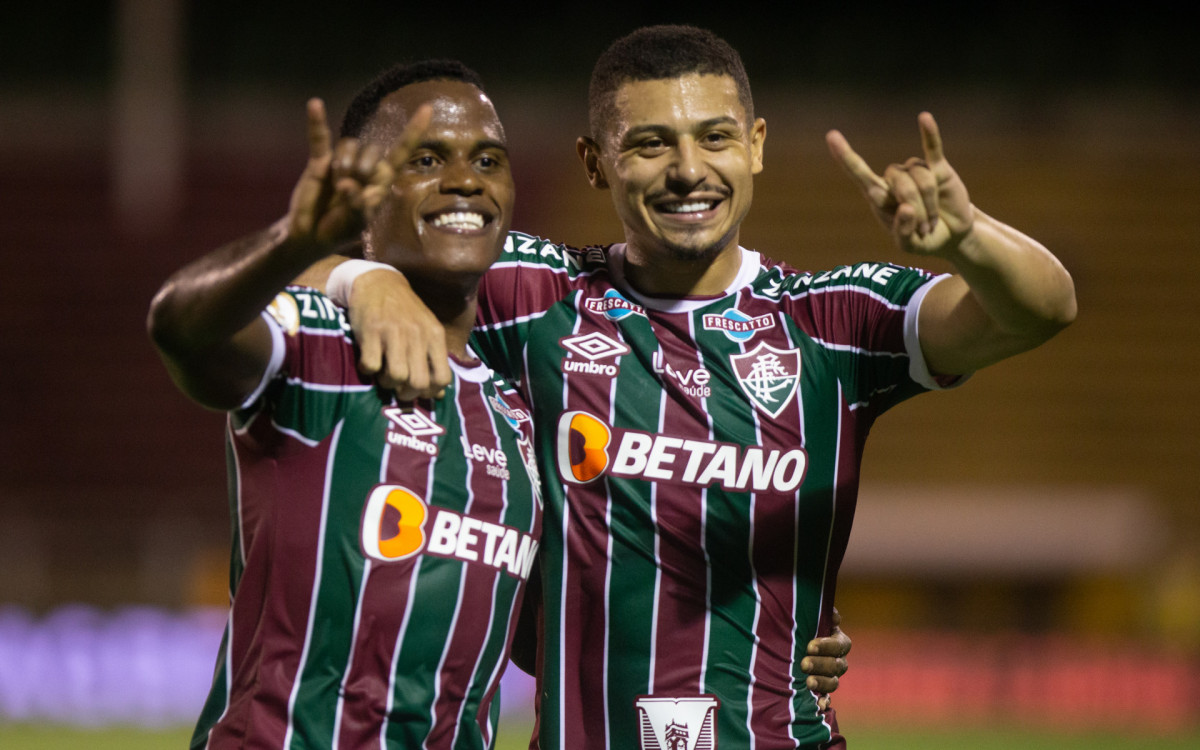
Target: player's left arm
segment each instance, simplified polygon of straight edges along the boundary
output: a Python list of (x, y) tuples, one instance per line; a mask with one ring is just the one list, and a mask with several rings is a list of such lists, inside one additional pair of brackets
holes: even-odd
[(904, 252), (945, 258), (958, 272), (932, 287), (922, 305), (917, 325), (923, 353), (932, 373), (944, 375), (966, 374), (1042, 344), (1073, 321), (1077, 311), (1073, 281), (1059, 260), (1037, 241), (980, 211), (971, 201), (964, 184), (945, 157), (937, 124), (927, 111), (918, 117), (924, 156), (888, 166), (882, 175), (876, 174), (835, 129), (826, 136), (830, 151), (861, 189), (876, 214)]

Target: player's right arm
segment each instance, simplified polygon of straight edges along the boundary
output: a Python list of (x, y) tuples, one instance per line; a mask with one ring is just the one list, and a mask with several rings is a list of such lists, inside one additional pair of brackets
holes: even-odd
[(309, 156), (305, 170), (294, 189), (287, 214), (271, 226), (227, 244), (180, 269), (165, 282), (151, 302), (146, 326), (176, 385), (198, 403), (213, 409), (234, 409), (255, 389), (268, 365), (272, 347), (269, 329), (261, 314), (278, 292), (308, 267), (350, 243), (359, 241), (367, 216), (389, 190), (394, 175), (393, 164), (404, 157), (411, 142), (427, 121), (427, 115), (413, 118), (400, 145), (386, 153), (378, 146), (344, 138), (333, 148), (322, 101), (314, 98), (307, 105)]

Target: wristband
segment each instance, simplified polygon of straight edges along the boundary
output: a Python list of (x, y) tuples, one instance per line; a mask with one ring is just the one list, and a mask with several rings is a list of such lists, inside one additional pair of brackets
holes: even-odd
[(355, 281), (359, 276), (367, 272), (378, 269), (385, 269), (396, 273), (400, 272), (390, 264), (360, 259), (351, 259), (340, 264), (332, 270), (326, 283), (326, 296), (340, 306), (348, 309), (352, 287)]

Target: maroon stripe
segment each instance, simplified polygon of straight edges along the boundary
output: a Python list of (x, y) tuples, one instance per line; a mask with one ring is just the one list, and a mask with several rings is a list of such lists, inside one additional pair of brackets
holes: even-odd
[[(755, 493), (752, 520), (753, 547), (752, 560), (755, 571), (759, 611), (755, 631), (757, 643), (754, 661), (751, 667), (755, 682), (750, 686), (751, 718), (751, 734), (768, 747), (774, 742), (786, 744), (789, 735), (792, 671), (796, 637), (795, 628), (795, 551), (798, 517), (796, 494)], [(797, 381), (795, 396), (776, 419), (758, 414), (762, 437), (759, 444), (781, 446), (804, 446), (801, 386)], [(771, 344), (782, 349), (794, 348), (797, 344), (789, 340), (781, 326), (771, 331)], [(800, 372), (803, 377), (804, 362), (800, 363)]]
[[(353, 638), (353, 654), (346, 673), (339, 739), (341, 747), (366, 748), (377, 746), (389, 696), (396, 644), (411, 591), (413, 573), (419, 557), (391, 562), (371, 561), (368, 576), (359, 605), (359, 623)], [(422, 498), (427, 496), (428, 457), (423, 453), (394, 445), (390, 450), (386, 475), (388, 479), (403, 477), (405, 487)]]
[[(325, 468), (332, 440), (328, 437), (319, 446), (275, 460), (249, 449), (235, 435), (234, 448), (238, 462), (242, 501), (240, 531), (246, 556), (244, 571), (231, 607), (231, 639), (229, 669), (232, 677), (231, 702), (225, 716), (211, 733), (213, 747), (251, 733), (269, 744), (281, 744), (287, 729), (287, 703), (298, 672), (308, 619), (317, 559)], [(277, 498), (288, 498), (286, 503), (273, 502)]]
[(403, 613), (411, 593), (413, 571), (419, 557), (388, 563), (372, 561), (368, 580), (359, 605), (360, 619), (354, 639), (354, 651), (345, 679), (344, 698), (340, 720), (339, 743), (341, 747), (370, 748), (379, 746), (381, 729), (386, 714), (395, 648)]
[[(707, 621), (708, 564), (704, 556), (704, 490), (660, 481), (655, 484), (661, 587), (658, 598), (653, 693), (681, 696), (699, 693), (701, 673), (705, 657)], [(677, 379), (667, 374), (664, 385), (667, 395), (661, 432), (674, 437), (707, 441), (712, 439), (701, 399), (683, 392)], [(693, 373), (703, 366), (696, 349), (685, 344), (693, 339), (687, 327), (691, 314), (655, 316), (665, 365), (680, 373)]]
[[(583, 617), (584, 610), (599, 613), (605, 596), (605, 578), (608, 573), (608, 520), (602, 515), (607, 507), (606, 481), (599, 479), (590, 484), (571, 487), (566, 502), (567, 526), (564, 543), (567, 557), (560, 611), (563, 633), (561, 655), (565, 668), (560, 672), (561, 696), (549, 696), (551, 701), (563, 700), (560, 717), (560, 745), (567, 748), (602, 746), (607, 733), (604, 715), (603, 679), (609, 623)], [(563, 379), (566, 395), (566, 410), (583, 410), (610, 424), (608, 389), (571, 386), (572, 380), (596, 376), (564, 374)], [(602, 316), (580, 315), (579, 336), (598, 331), (619, 340), (619, 333), (611, 326), (599, 326)]]
[[(597, 620), (583, 617), (584, 599), (593, 600), (604, 595), (603, 578), (607, 569), (607, 540), (601, 520), (593, 520), (585, 524), (581, 518), (570, 514), (567, 519), (566, 545), (568, 561), (565, 573), (565, 589), (561, 598), (562, 628), (566, 634), (562, 640), (562, 657), (565, 667), (559, 676), (562, 682), (561, 747), (589, 747), (589, 740), (599, 746), (607, 731), (603, 714), (602, 677), (604, 673), (605, 635), (608, 624)], [(586, 488), (573, 488), (569, 513), (578, 507), (605, 508), (604, 483), (598, 482)], [(575, 679), (583, 688), (570, 684)], [(551, 695), (549, 700), (557, 701), (560, 697)]]
[[(461, 606), (454, 629), (449, 638), (440, 677), (440, 688), (434, 715), (435, 721), (425, 745), (428, 750), (452, 750), (459, 729), (458, 720), (466, 694), (478, 667), (481, 653), (486, 644), (490, 619), (486, 614), (493, 611), (496, 577), (504, 574), (479, 565), (465, 564), (466, 577), (460, 592)], [(481, 711), (474, 720), (486, 719), (486, 711)], [(486, 668), (480, 676), (485, 679), (491, 675)]]
[[(430, 750), (451, 749), (458, 731), (458, 719), (467, 690), (475, 674), (491, 623), (487, 613), (492, 613), (495, 603), (496, 576), (504, 574), (484, 565), (482, 560), (477, 564), (465, 564), (465, 578), (459, 592), (460, 607), (453, 630), (449, 635), (434, 714), (435, 722), (425, 745)], [(491, 409), (477, 384), (458, 380), (462, 433), (470, 444), (498, 448), (499, 442), (491, 421)], [(488, 475), (485, 463), (474, 461), (471, 465), (469, 485), (471, 496), (463, 514), (495, 523), (500, 523), (503, 498), (499, 481)], [(446, 446), (445, 450), (456, 450), (461, 446)]]
[(544, 266), (498, 265), (490, 269), (481, 282), (478, 297), (479, 301), (478, 318), (479, 322), (494, 323), (508, 322), (522, 316), (543, 312), (561, 300), (570, 292), (572, 286), (566, 271), (554, 272)]
[(304, 361), (303, 381), (312, 384), (341, 386), (349, 384), (370, 385), (372, 380), (358, 372), (353, 351), (343, 335), (328, 332), (335, 335), (316, 335), (304, 328), (299, 337), (284, 337), (302, 348), (302, 353), (289, 352), (288, 359), (292, 361)]
[(753, 553), (760, 610), (755, 628), (755, 635), (758, 641), (752, 671), (754, 682), (750, 687), (752, 712), (750, 721), (752, 734), (761, 742), (781, 741), (789, 737), (792, 670), (796, 637), (794, 630), (795, 593), (794, 588), (794, 557), (796, 513), (795, 496), (761, 493), (754, 496), (754, 549)]
[[(849, 289), (838, 289), (811, 293), (803, 299), (813, 329), (804, 328), (806, 332), (828, 343), (861, 347), (869, 351), (900, 353), (905, 352), (903, 333), (904, 309), (891, 308), (875, 295)], [(864, 333), (869, 334), (869, 338), (863, 339)]]

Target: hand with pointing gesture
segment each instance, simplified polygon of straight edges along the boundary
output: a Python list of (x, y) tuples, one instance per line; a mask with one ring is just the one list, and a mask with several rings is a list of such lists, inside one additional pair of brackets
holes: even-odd
[(902, 251), (921, 255), (942, 255), (953, 250), (973, 227), (975, 213), (964, 184), (944, 156), (941, 138), (936, 122), (930, 113), (922, 111), (918, 119), (925, 158), (911, 158), (901, 164), (890, 164), (880, 176), (852, 149), (844, 136), (837, 130), (828, 131), (826, 141), (831, 153), (860, 188), (880, 220), (891, 233)]
[(309, 156), (305, 169), (294, 189), (285, 222), (290, 239), (328, 246), (332, 252), (359, 241), (367, 220), (390, 190), (398, 166), (404, 163), (420, 135), (428, 126), (433, 110), (427, 105), (419, 108), (409, 121), (397, 142), (387, 149), (377, 143), (363, 143), (354, 138), (343, 138), (333, 145), (323, 100), (314, 97), (307, 102), (307, 128)]

